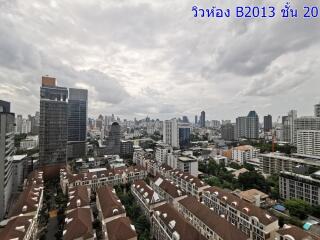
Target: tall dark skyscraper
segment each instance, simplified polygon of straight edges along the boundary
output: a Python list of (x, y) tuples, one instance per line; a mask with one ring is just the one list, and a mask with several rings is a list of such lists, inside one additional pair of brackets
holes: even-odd
[(15, 118), (14, 114), (10, 112), (10, 103), (5, 101), (0, 100), (0, 220), (2, 220), (8, 207), (8, 203), (11, 195), (13, 182), (12, 167), (12, 157), (14, 153), (14, 126)]
[(190, 140), (191, 128), (190, 124), (186, 123), (179, 123), (178, 127), (179, 141), (179, 145), (181, 149), (185, 149), (189, 147), (190, 145)]
[(66, 163), (66, 159), (68, 135), (67, 122), (68, 124), (68, 89), (63, 87), (56, 86), (56, 79), (51, 77), (42, 77), (42, 85), (40, 89), (40, 118), (39, 141), (39, 162), (41, 166), (60, 164)]
[(205, 115), (205, 111), (202, 111), (200, 117), (200, 127), (203, 128), (205, 127), (205, 122), (206, 120)]
[(266, 116), (264, 116), (264, 132), (268, 132), (272, 130), (272, 117), (270, 114)]
[(198, 117), (199, 116), (195, 115), (195, 124), (198, 124)]
[(235, 125), (230, 123), (228, 123), (221, 126), (221, 135), (222, 139), (226, 140), (227, 141), (231, 141), (235, 139)]
[(73, 158), (84, 157), (86, 154), (86, 144), (87, 122), (87, 111), (88, 101), (87, 103), (88, 95), (88, 91), (85, 89), (79, 89), (69, 88), (68, 112), (68, 151), (67, 158)]
[(107, 150), (108, 154), (119, 155), (120, 155), (120, 147), (121, 129), (119, 123), (115, 122), (113, 123), (112, 123), (109, 135), (109, 137), (107, 140)]
[(246, 138), (253, 139), (258, 139), (259, 137), (259, 118), (256, 112), (254, 111), (250, 111), (246, 119), (247, 120), (246, 129)]

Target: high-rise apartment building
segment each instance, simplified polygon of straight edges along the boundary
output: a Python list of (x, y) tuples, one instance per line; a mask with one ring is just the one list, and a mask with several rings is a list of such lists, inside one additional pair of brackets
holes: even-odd
[(300, 154), (316, 156), (320, 156), (320, 131), (318, 130), (298, 130), (297, 133), (297, 153)]
[(266, 116), (264, 116), (264, 132), (270, 132), (272, 129), (272, 117), (270, 114)]
[(251, 110), (247, 116), (248, 117), (238, 117), (236, 120), (236, 129), (235, 134), (237, 139), (242, 138), (255, 139), (259, 138), (259, 118), (256, 112)]
[(178, 127), (179, 131), (179, 144), (180, 148), (188, 148), (190, 145), (190, 140), (191, 128), (190, 124), (186, 123), (179, 123)]
[(206, 118), (205, 115), (205, 111), (202, 111), (200, 117), (200, 127), (203, 128), (205, 127)]
[(297, 111), (295, 110), (291, 110), (290, 112), (289, 110), (288, 117), (288, 123), (289, 137), (290, 143), (293, 144), (296, 142), (295, 137), (295, 122), (297, 118)]
[(88, 91), (84, 89), (79, 89), (69, 88), (68, 112), (68, 158), (82, 157), (86, 155), (86, 144), (87, 122), (87, 111), (88, 101), (87, 103), (88, 95)]
[(172, 146), (173, 147), (178, 148), (179, 146), (179, 138), (178, 127), (178, 123), (176, 119), (171, 119), (173, 120), (165, 120), (163, 124), (163, 141), (164, 143)]
[(52, 165), (64, 163), (66, 162), (67, 147), (68, 135), (67, 122), (68, 124), (68, 89), (63, 87), (58, 87), (56, 84), (56, 79), (51, 77), (42, 77), (42, 85), (40, 89), (40, 121), (39, 144), (39, 161), (41, 166), (48, 165)]
[(294, 124), (294, 128), (293, 133), (294, 139), (293, 143), (297, 144), (297, 134), (299, 130), (312, 130), (319, 131), (320, 129), (320, 117), (316, 117), (311, 116), (307, 117), (300, 117), (295, 119)]
[(10, 103), (5, 101), (0, 100), (0, 221), (4, 216), (8, 207), (8, 203), (11, 195), (13, 183), (12, 166), (12, 157), (14, 154), (14, 136), (15, 132), (14, 129), (15, 119), (14, 114), (10, 112)]
[(221, 126), (221, 136), (223, 140), (227, 141), (231, 141), (235, 139), (235, 125), (230, 123), (228, 123)]
[(107, 149), (108, 154), (116, 155), (120, 155), (121, 145), (120, 141), (121, 135), (121, 131), (119, 123), (115, 122), (113, 123), (112, 123), (109, 135), (109, 137), (107, 140), (107, 145), (108, 151)]
[(195, 125), (199, 124), (198, 123), (198, 117), (199, 116), (195, 115)]
[(252, 139), (256, 139), (259, 138), (259, 118), (256, 112), (254, 111), (250, 111), (247, 117), (246, 134), (246, 138)]

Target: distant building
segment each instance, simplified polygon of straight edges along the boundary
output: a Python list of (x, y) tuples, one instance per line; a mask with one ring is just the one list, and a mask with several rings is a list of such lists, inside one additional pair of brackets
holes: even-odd
[(308, 117), (300, 117), (295, 119), (294, 124), (294, 132), (293, 136), (294, 140), (290, 143), (294, 143), (297, 144), (297, 133), (300, 131), (305, 130), (309, 130), (320, 131), (320, 117), (314, 117), (310, 116)]
[(243, 145), (245, 146), (239, 146), (232, 149), (232, 159), (241, 165), (248, 161), (258, 157), (259, 149), (257, 149), (252, 146), (248, 145)]
[(109, 134), (109, 138), (107, 140), (107, 149), (108, 154), (115, 155), (120, 155), (120, 150), (121, 146), (120, 142), (121, 134), (120, 130), (121, 131), (119, 123), (115, 122), (113, 124), (112, 122), (111, 129)]
[(133, 141), (127, 141), (121, 140), (120, 143), (120, 156), (125, 157), (132, 157), (133, 155), (134, 150), (133, 149)]
[(221, 136), (223, 140), (228, 141), (233, 141), (235, 138), (235, 125), (230, 123), (228, 123), (221, 126)]
[(285, 142), (289, 142), (290, 144), (294, 144), (295, 142), (295, 133), (296, 125), (295, 127), (297, 116), (297, 111), (295, 110), (290, 110), (287, 116), (283, 116), (282, 118), (283, 130), (283, 139)]
[(20, 145), (20, 149), (25, 150), (37, 148), (39, 145), (39, 136), (37, 135), (33, 136), (28, 136), (23, 140), (21, 140)]
[(173, 120), (165, 120), (163, 124), (163, 142), (166, 144), (170, 145), (175, 148), (178, 148), (179, 146), (179, 138), (178, 127), (178, 123), (176, 119), (171, 119)]
[(180, 122), (178, 126), (179, 134), (179, 144), (180, 148), (185, 149), (189, 147), (190, 145), (190, 140), (191, 128), (190, 124), (186, 123), (181, 124)]
[(40, 165), (47, 165), (62, 164), (66, 163), (68, 132), (67, 124), (68, 122), (68, 102), (67, 104), (68, 96), (68, 92), (67, 88), (61, 87), (56, 86), (56, 79), (49, 77), (42, 77), (42, 85), (40, 89), (40, 121), (39, 144), (39, 157)]
[(236, 132), (235, 130), (236, 138), (239, 139), (240, 138), (257, 139), (259, 138), (259, 118), (256, 112), (251, 110), (247, 116), (248, 117), (238, 117), (236, 120)]
[(320, 102), (318, 105), (317, 103), (314, 107), (314, 116), (316, 117), (320, 117)]
[(318, 156), (320, 156), (320, 130), (298, 130), (297, 133), (297, 153), (300, 154)]
[(200, 117), (200, 127), (203, 128), (205, 127), (206, 118), (205, 115), (205, 111), (202, 111)]
[(13, 179), (14, 179), (12, 188), (13, 192), (17, 192), (19, 188), (19, 186), (22, 186), (24, 180), (27, 175), (27, 170), (28, 158), (26, 154), (24, 155), (14, 155), (12, 159), (12, 165)]
[(195, 122), (194, 122), (196, 126), (198, 123), (198, 117), (199, 116), (195, 115)]
[(270, 115), (266, 115), (268, 116), (264, 116), (264, 132), (270, 132), (272, 129), (272, 116)]
[(10, 103), (5, 101), (0, 100), (0, 220), (4, 218), (8, 206), (12, 191), (12, 185), (14, 180), (12, 171), (12, 158), (15, 150), (14, 143), (14, 123), (15, 119), (14, 114), (10, 112)]
[(69, 88), (68, 112), (68, 158), (78, 158), (86, 156), (86, 145), (87, 123), (88, 91), (84, 89), (79, 89)]

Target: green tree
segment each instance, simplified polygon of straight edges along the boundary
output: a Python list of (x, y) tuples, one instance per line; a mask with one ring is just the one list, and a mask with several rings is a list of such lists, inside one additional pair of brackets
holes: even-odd
[(305, 219), (307, 216), (307, 215), (311, 213), (312, 209), (308, 203), (303, 200), (299, 199), (292, 199), (290, 200), (286, 200), (284, 206), (288, 209), (290, 214), (297, 217), (301, 219)]
[(238, 180), (239, 183), (243, 190), (251, 189), (254, 188), (266, 193), (270, 192), (270, 188), (267, 183), (264, 177), (260, 174), (255, 171), (250, 171), (252, 172), (246, 172), (239, 175)]

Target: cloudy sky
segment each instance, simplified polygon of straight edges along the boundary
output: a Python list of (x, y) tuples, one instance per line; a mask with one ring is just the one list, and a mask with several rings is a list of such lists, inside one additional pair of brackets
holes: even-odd
[[(26, 115), (34, 112), (39, 109), (39, 91), (42, 75), (55, 76), (61, 86), (85, 88), (89, 89), (89, 115), (94, 116), (113, 113), (124, 118), (141, 118), (147, 115), (162, 119), (185, 115), (192, 117), (205, 109), (208, 119), (233, 119), (240, 115), (246, 115), (250, 109), (255, 109), (261, 117), (265, 114), (284, 115), (291, 109), (297, 109), (299, 115), (312, 115), (313, 105), (320, 101), (320, 18), (311, 20), (257, 19), (225, 19), (221, 20), (194, 18), (191, 9), (196, 3), (199, 7), (224, 6), (234, 9), (236, 2), (239, 6), (244, 1), (206, 0), (201, 1), (189, 0), (31, 0), (0, 0), (0, 99), (11, 101), (14, 112)], [(280, 8), (287, 1), (271, 0), (257, 0), (250, 2), (272, 4)], [(298, 0), (296, 5), (306, 2)]]

